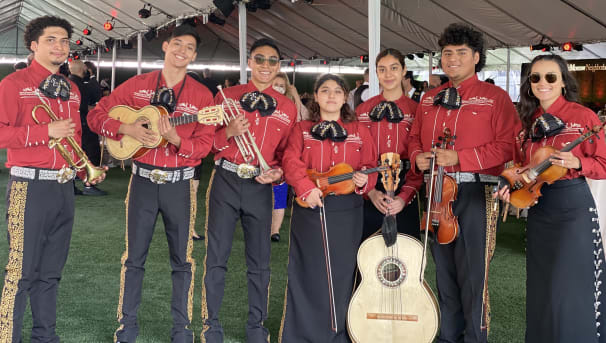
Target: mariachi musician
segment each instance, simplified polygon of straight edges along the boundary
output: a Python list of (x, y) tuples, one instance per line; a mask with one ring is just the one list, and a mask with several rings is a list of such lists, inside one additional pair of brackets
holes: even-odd
[(269, 332), (262, 324), (267, 318), (270, 275), (270, 234), (272, 218), (272, 183), (280, 183), (283, 174), (280, 166), (287, 139), (297, 115), (295, 104), (272, 88), (272, 82), (280, 67), (280, 52), (274, 41), (263, 37), (252, 44), (248, 64), (251, 71), (251, 79), (249, 83), (228, 88), (217, 94), (216, 103), (223, 106), (228, 124), (218, 127), (213, 145), (215, 164), (208, 191), (205, 273), (202, 294), (202, 316), (204, 323), (202, 342), (214, 343), (223, 341), (223, 330), (219, 320), (219, 312), (224, 292), (226, 270), (237, 220), (241, 220), (245, 238), (249, 308), (246, 329), (247, 341), (255, 343), (269, 342)]
[[(56, 334), (56, 306), (58, 286), (68, 254), (74, 218), (74, 202), (73, 179), (75, 175), (68, 160), (79, 161), (84, 155), (76, 154), (81, 148), (72, 146), (70, 142), (80, 144), (81, 128), (79, 112), (80, 94), (76, 85), (59, 74), (59, 68), (68, 57), (72, 26), (65, 20), (57, 17), (46, 16), (33, 19), (25, 28), (24, 37), (26, 45), (33, 53), (31, 65), (4, 78), (0, 84), (0, 148), (7, 148), (7, 167), (11, 169), (7, 189), (7, 215), (9, 255), (1, 298), (0, 335), (2, 342), (21, 342), (23, 318), (28, 296), (30, 301), (33, 323), (31, 342), (58, 342), (60, 338)], [(58, 142), (66, 150), (49, 149), (50, 139)], [(89, 185), (100, 181), (106, 176), (101, 170), (101, 175), (88, 181)], [(41, 105), (48, 106), (49, 114), (43, 108), (33, 109)], [(57, 120), (48, 120), (52, 114)], [(79, 176), (86, 180), (83, 171)]]
[(331, 167), (343, 162), (349, 164), (354, 170), (375, 167), (377, 158), (371, 135), (366, 125), (357, 121), (354, 113), (346, 102), (347, 89), (343, 80), (334, 74), (324, 74), (317, 79), (314, 88), (314, 101), (310, 108), (310, 119), (297, 123), (291, 135), (284, 157), (283, 166), (287, 183), (293, 185), (298, 198), (304, 201), (306, 208), (294, 203), (291, 226), (287, 292), (280, 338), (280, 342), (350, 342), (345, 322), (353, 285), (357, 251), (361, 241), (363, 217), (363, 195), (375, 187), (376, 174), (355, 173), (352, 180), (356, 187), (353, 194), (322, 197), (322, 191), (307, 177), (306, 169), (313, 169), (319, 172), (327, 172)]
[(169, 116), (163, 116), (158, 124), (160, 134), (170, 144), (155, 148), (133, 161), (132, 173), (126, 200), (126, 248), (122, 258), (120, 293), (118, 305), (118, 320), (120, 325), (115, 334), (114, 342), (135, 342), (138, 333), (137, 312), (140, 302), (145, 263), (158, 214), (162, 213), (170, 254), (172, 286), (171, 312), (173, 319), (173, 327), (171, 331), (171, 343), (194, 342), (194, 334), (189, 328), (192, 315), (193, 293), (195, 260), (191, 257), (193, 246), (192, 236), (196, 214), (196, 193), (193, 185), (194, 167), (210, 152), (215, 128), (197, 122), (172, 128), (168, 118), (195, 114), (201, 109), (214, 104), (212, 95), (206, 87), (186, 75), (187, 65), (195, 59), (200, 39), (194, 27), (183, 23), (174, 30), (161, 47), (165, 55), (163, 69), (136, 76), (123, 83), (108, 97), (104, 97), (89, 114), (89, 124), (92, 130), (110, 139), (118, 140), (125, 134), (151, 146), (156, 140), (156, 134), (146, 127), (147, 122), (142, 119), (128, 125), (108, 116), (109, 109), (120, 104), (138, 108), (152, 104), (162, 106), (169, 112)]
[[(358, 120), (369, 128), (378, 156), (384, 153), (391, 152), (398, 153), (404, 161), (408, 156), (408, 146), (410, 129), (417, 107), (417, 103), (406, 95), (402, 87), (402, 79), (407, 72), (403, 56), (397, 49), (386, 49), (377, 56), (376, 66), (379, 83), (383, 90), (381, 94), (367, 100), (356, 109)], [(368, 192), (368, 198), (365, 202), (364, 211), (364, 227), (363, 240), (380, 229), (384, 215), (397, 215), (397, 222), (398, 232), (407, 234), (419, 239), (419, 218), (418, 203), (416, 195), (423, 182), (422, 175), (407, 170), (410, 168), (402, 168), (399, 177), (400, 183), (396, 189), (396, 196), (392, 199), (386, 195), (382, 183), (378, 181), (375, 188)], [(410, 166), (407, 160), (404, 166)]]
[[(552, 164), (568, 169), (563, 177), (549, 185), (545, 184), (540, 189), (542, 195), (528, 213), (527, 233), (526, 342), (552, 343), (565, 342), (606, 342), (603, 288), (605, 262), (596, 206), (585, 178), (606, 179), (606, 146), (603, 132), (597, 132), (598, 136), (585, 141), (569, 151), (557, 151), (549, 158)], [(568, 70), (566, 60), (556, 55), (539, 55), (530, 62), (529, 73), (521, 84), (519, 110), (521, 122), (514, 152), (514, 161), (527, 167), (543, 147), (550, 146), (558, 150), (579, 137), (580, 132), (601, 125), (598, 117), (589, 109), (579, 104), (579, 89), (575, 77)], [(510, 196), (508, 188), (504, 187), (500, 192), (501, 197), (508, 201)]]
[[(460, 233), (458, 239), (449, 244), (432, 243), (432, 253), (436, 266), (436, 275), (441, 315), (439, 342), (457, 342), (464, 338), (464, 342), (486, 342), (489, 316), (485, 288), (486, 265), (490, 259), (489, 248), (495, 242), (487, 237), (487, 215), (488, 210), (486, 192), (487, 182), (493, 182), (503, 169), (504, 164), (510, 160), (514, 143), (514, 129), (517, 122), (517, 114), (508, 94), (498, 87), (478, 80), (476, 73), (484, 66), (486, 59), (482, 34), (467, 26), (460, 24), (450, 24), (442, 34), (438, 42), (441, 48), (441, 67), (449, 78), (448, 83), (427, 92), (419, 105), (410, 135), (410, 159), (414, 173), (419, 174), (429, 169), (432, 152), (436, 157), (436, 162), (458, 183), (458, 194), (453, 205), (454, 216), (458, 216)], [(445, 129), (449, 129), (455, 138), (451, 145), (432, 148), (444, 135)], [(487, 200), (491, 200), (491, 192), (489, 188)]]

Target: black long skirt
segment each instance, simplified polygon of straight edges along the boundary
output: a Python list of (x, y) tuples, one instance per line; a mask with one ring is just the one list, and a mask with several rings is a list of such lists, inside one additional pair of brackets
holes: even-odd
[[(363, 200), (361, 196), (354, 194), (337, 196), (329, 196), (324, 199), (329, 252), (324, 247), (324, 237), (320, 221), (320, 210), (304, 208), (294, 203), (291, 221), (287, 287), (283, 321), (280, 333), (280, 342), (289, 343), (347, 343), (351, 342), (347, 332), (346, 321), (347, 308), (352, 295), (357, 251), (361, 240), (363, 220)], [(330, 289), (327, 268), (327, 260), (331, 261), (332, 277), (332, 293)], [(331, 297), (334, 292), (334, 307), (332, 306)]]
[(543, 196), (539, 198), (539, 202), (529, 210), (527, 229), (527, 250), (526, 343), (536, 343), (580, 342), (584, 343), (606, 342), (606, 333), (604, 333), (604, 308), (602, 283), (606, 277), (603, 273), (604, 255), (595, 204), (585, 179), (578, 179), (558, 181), (551, 185), (544, 185), (542, 189)]

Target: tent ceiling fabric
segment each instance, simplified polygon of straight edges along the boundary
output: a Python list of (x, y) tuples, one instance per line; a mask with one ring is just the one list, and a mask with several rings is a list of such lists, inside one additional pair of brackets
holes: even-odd
[[(569, 41), (585, 43), (585, 51), (566, 53), (567, 58), (587, 58), (606, 57), (606, 47), (602, 44), (587, 44), (606, 41), (606, 1), (590, 0), (456, 0), (381, 0), (381, 48), (394, 47), (407, 54), (440, 50), (437, 43), (440, 34), (449, 23), (464, 22), (485, 33), (487, 48), (524, 47), (542, 42), (557, 45)], [(81, 37), (81, 31), (87, 26), (92, 27), (92, 34), (84, 38), (85, 46), (102, 45), (107, 38), (128, 39), (153, 27), (163, 27), (182, 17), (200, 16), (211, 13), (215, 8), (211, 0), (0, 0), (0, 38), (0, 53), (5, 55), (11, 52), (21, 53), (17, 46), (15, 30), (23, 31), (25, 24), (38, 16), (52, 14), (68, 19), (74, 27), (74, 40)], [(316, 0), (309, 4), (302, 0), (273, 0), (271, 9), (248, 12), (247, 45), (259, 37), (268, 36), (277, 41), (285, 58), (309, 59), (313, 57), (349, 58), (368, 53), (368, 0)], [(210, 23), (197, 26), (203, 42), (199, 50), (199, 61), (215, 60), (236, 63), (238, 59), (238, 13), (237, 9), (227, 18), (225, 26)], [(512, 65), (527, 62), (537, 53), (524, 48), (513, 48), (511, 52)], [(144, 55), (147, 60), (161, 58), (160, 41), (144, 42)], [(488, 52), (488, 65), (504, 64), (507, 58), (505, 50), (499, 49)], [(153, 6), (152, 15), (145, 19), (139, 18), (137, 13), (147, 2)], [(406, 60), (413, 67), (428, 67), (427, 53), (424, 59)], [(114, 30), (107, 32), (102, 29), (103, 22), (114, 17)], [(118, 54), (128, 58), (136, 56), (136, 51), (122, 51)]]

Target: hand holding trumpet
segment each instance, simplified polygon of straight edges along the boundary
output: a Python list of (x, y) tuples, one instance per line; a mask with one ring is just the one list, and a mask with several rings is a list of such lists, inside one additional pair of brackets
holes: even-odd
[(76, 126), (70, 117), (68, 119), (53, 121), (48, 124), (48, 134), (50, 138), (60, 139), (67, 137), (73, 137), (75, 133), (75, 128)]

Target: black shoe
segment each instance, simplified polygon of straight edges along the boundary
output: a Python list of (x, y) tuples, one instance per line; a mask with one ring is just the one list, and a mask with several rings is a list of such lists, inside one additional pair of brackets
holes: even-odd
[(192, 238), (194, 241), (198, 241), (206, 239), (205, 238), (205, 236), (203, 235), (199, 235), (197, 236), (192, 236)]
[(275, 242), (279, 242), (280, 240), (280, 234), (278, 233), (276, 233), (271, 235), (271, 241)]
[(82, 192), (83, 195), (100, 196), (108, 195), (106, 194), (108, 193), (102, 190), (101, 190), (94, 186), (89, 186), (91, 187), (84, 187), (83, 191)]
[(83, 195), (83, 191), (79, 189), (74, 185), (74, 194), (77, 195)]

